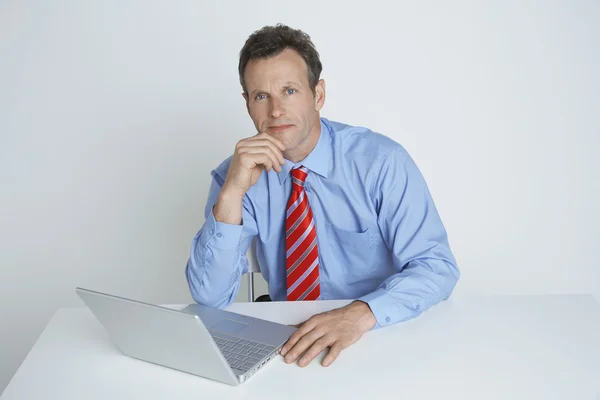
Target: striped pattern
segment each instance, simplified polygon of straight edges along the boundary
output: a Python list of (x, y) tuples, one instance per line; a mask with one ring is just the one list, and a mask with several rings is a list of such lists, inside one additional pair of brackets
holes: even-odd
[(318, 249), (315, 229), (312, 212), (304, 187), (304, 183), (308, 174), (308, 169), (302, 166), (292, 170), (292, 192), (288, 201), (286, 217), (286, 259), (287, 281), (287, 297), (288, 301), (316, 300), (320, 295)]

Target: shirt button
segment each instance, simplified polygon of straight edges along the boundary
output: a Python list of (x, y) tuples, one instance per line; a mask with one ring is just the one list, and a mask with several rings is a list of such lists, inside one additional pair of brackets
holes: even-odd
[(217, 233), (216, 237), (217, 236), (219, 238), (221, 238), (223, 236), (222, 233)]
[(386, 322), (388, 322), (389, 323), (391, 319), (389, 318), (391, 317), (386, 317)]
[(210, 229), (209, 232), (210, 235), (213, 235), (214, 232), (213, 229)]

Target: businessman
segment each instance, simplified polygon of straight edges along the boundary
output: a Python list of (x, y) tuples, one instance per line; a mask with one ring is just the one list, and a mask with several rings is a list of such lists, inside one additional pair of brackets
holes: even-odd
[(414, 318), (452, 293), (460, 274), (450, 248), (446, 232), (423, 177), (412, 158), (400, 144), (368, 129), (331, 121), (320, 116), (326, 97), (325, 83), (320, 77), (322, 66), (317, 51), (307, 33), (281, 25), (263, 27), (249, 36), (240, 53), (239, 75), (247, 110), (258, 133), (238, 141), (232, 156), (212, 171), (212, 181), (205, 210), (206, 221), (193, 240), (185, 275), (195, 302), (215, 307), (225, 307), (235, 299), (239, 289), (241, 275), (247, 271), (246, 252), (253, 239), (257, 237), (257, 251), (262, 273), (268, 284), (270, 297), (276, 301), (306, 301), (326, 299), (354, 299), (348, 306), (314, 316), (303, 323), (281, 350), (286, 362), (305, 366), (325, 349), (330, 348), (321, 365), (329, 366), (344, 349), (357, 341), (365, 332)]

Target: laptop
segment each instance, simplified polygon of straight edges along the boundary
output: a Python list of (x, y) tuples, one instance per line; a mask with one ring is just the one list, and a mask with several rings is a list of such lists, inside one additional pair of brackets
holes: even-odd
[(107, 331), (112, 341), (124, 355), (141, 360), (231, 385), (237, 385), (243, 383), (271, 360), (279, 354), (281, 348), (297, 328), (198, 304), (192, 304), (179, 311), (168, 308), (124, 298), (83, 288), (77, 287), (76, 292)]

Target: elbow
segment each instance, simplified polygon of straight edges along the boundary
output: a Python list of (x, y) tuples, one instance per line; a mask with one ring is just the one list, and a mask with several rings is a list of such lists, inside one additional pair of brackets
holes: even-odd
[(461, 273), (458, 267), (455, 262), (450, 261), (446, 260), (445, 263), (447, 267), (444, 274), (445, 278), (444, 282), (442, 286), (442, 294), (444, 300), (448, 299), (453, 292), (460, 278)]
[(188, 285), (189, 290), (193, 300), (199, 304), (208, 306), (212, 306), (211, 299), (208, 297), (203, 289), (203, 285), (202, 280), (203, 276), (203, 272), (196, 264), (195, 266), (191, 257), (188, 261), (186, 268), (186, 278)]
[(234, 295), (225, 296), (221, 296), (205, 282), (203, 271), (198, 268), (193, 266), (190, 258), (186, 267), (186, 277), (190, 293), (193, 300), (198, 304), (210, 307), (219, 308), (224, 308), (230, 305), (234, 299)]
[(228, 301), (223, 301), (220, 299), (207, 295), (204, 291), (200, 290), (192, 290), (191, 295), (194, 301), (198, 304), (205, 306), (217, 308), (225, 308), (232, 302)]
[(193, 266), (192, 259), (190, 258), (186, 266), (185, 271), (186, 279), (190, 293), (194, 301), (199, 304), (205, 305), (205, 300), (201, 293), (201, 277), (202, 273), (198, 269)]
[(221, 298), (209, 295), (206, 295), (205, 291), (199, 290), (201, 291), (196, 291), (192, 293), (192, 297), (196, 303), (209, 307), (224, 309), (232, 303), (234, 299), (230, 297)]
[(234, 300), (231, 296), (227, 296), (221, 297), (208, 290), (202, 285), (194, 288), (190, 287), (190, 293), (194, 301), (198, 304), (205, 306), (217, 308), (225, 308), (231, 304)]

